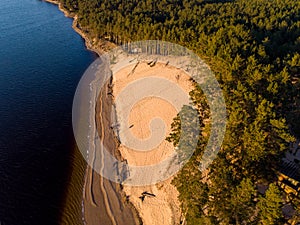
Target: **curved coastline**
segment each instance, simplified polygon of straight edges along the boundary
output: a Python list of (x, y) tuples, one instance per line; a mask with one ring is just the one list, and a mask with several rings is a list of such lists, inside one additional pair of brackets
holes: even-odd
[(72, 27), (85, 41), (85, 45), (88, 50), (95, 52), (98, 56), (104, 53), (104, 50), (96, 48), (92, 43), (92, 42), (86, 33), (78, 27), (78, 18), (76, 14), (75, 13), (71, 13), (66, 9), (63, 7), (62, 3), (56, 0), (42, 0), (44, 1), (53, 4), (57, 5), (60, 11), (62, 11), (66, 17), (74, 19), (73, 20)]
[[(125, 193), (124, 192), (122, 186), (119, 185), (102, 178), (97, 174), (88, 166), (87, 167), (85, 162), (85, 172), (81, 172), (80, 166), (73, 166), (70, 178), (71, 183), (78, 171), (84, 174), (83, 183), (81, 187), (80, 184), (76, 184), (82, 188), (82, 193), (81, 200), (82, 198), (81, 211), (82, 213), (80, 222), (86, 224), (96, 224), (98, 218), (91, 218), (99, 207), (95, 200), (95, 196), (102, 200), (113, 194), (115, 201), (117, 198), (116, 204), (124, 206)], [(59, 1), (53, 0), (43, 0), (46, 2), (53, 4), (58, 5), (59, 10), (63, 12), (66, 17), (73, 19), (72, 27), (85, 41), (85, 45), (87, 49), (95, 53), (99, 56), (104, 53), (111, 48), (115, 46), (114, 44), (107, 41), (93, 39), (79, 27), (78, 22), (78, 18), (75, 13), (71, 13), (66, 9), (63, 6)], [(102, 104), (101, 93), (97, 99), (95, 95), (95, 104), (96, 108), (94, 118), (98, 123), (96, 123), (96, 132), (99, 132), (99, 121), (101, 121), (101, 117), (99, 111), (101, 107), (107, 108), (111, 108), (112, 101), (108, 104)], [(62, 218), (69, 217), (67, 210), (68, 206), (68, 199), (72, 200), (74, 198), (70, 195), (74, 194), (74, 190), (78, 189), (73, 184), (68, 187), (67, 194), (65, 201), (65, 206), (62, 213)], [(135, 221), (136, 224), (142, 224), (138, 212), (134, 206), (130, 202), (126, 202), (127, 212), (131, 215), (131, 219)], [(95, 192), (90, 200), (92, 206), (96, 208), (90, 214), (84, 210), (88, 207), (88, 203), (85, 203), (85, 196), (87, 196), (87, 190), (86, 186), (90, 183), (90, 188)], [(102, 190), (105, 185), (106, 193), (100, 193), (100, 190), (94, 188), (97, 187), (96, 183), (99, 183), (99, 179), (102, 180)], [(111, 151), (116, 157), (120, 157), (117, 146)], [(80, 157), (79, 150), (75, 149), (74, 157), (75, 162), (77, 160), (75, 157)], [(98, 216), (105, 216), (105, 212), (98, 212)], [(60, 223), (65, 225), (65, 219), (61, 219)], [(115, 219), (111, 219), (111, 224), (116, 224)], [(80, 158), (80, 162), (81, 166), (84, 160)], [(116, 141), (113, 136), (114, 145), (116, 145)], [(115, 205), (111, 201), (110, 204)], [(74, 209), (74, 206), (70, 207)], [(91, 221), (88, 223), (85, 221)], [(92, 179), (89, 181), (90, 177)], [(74, 224), (74, 221), (71, 222)]]

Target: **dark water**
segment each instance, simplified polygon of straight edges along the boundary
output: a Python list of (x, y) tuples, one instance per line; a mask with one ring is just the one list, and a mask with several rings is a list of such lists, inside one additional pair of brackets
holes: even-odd
[(86, 51), (81, 37), (73, 31), (71, 27), (72, 20), (65, 17), (54, 5), (36, 0), (0, 0), (0, 7), (0, 220), (3, 225), (54, 225), (58, 223), (62, 209), (62, 200), (64, 196), (70, 165), (70, 161), (73, 145), (73, 137), (71, 123), (71, 112), (73, 96), (78, 82), (83, 72), (96, 57), (93, 53)]

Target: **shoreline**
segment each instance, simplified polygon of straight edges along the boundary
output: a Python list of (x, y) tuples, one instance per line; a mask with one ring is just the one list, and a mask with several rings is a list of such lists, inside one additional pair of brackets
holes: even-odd
[[(95, 210), (93, 210), (92, 215), (89, 216), (85, 209), (86, 207), (90, 207), (85, 205), (86, 187), (88, 185), (88, 181), (89, 177), (93, 177), (94, 180), (91, 181), (91, 190), (95, 183), (100, 179), (105, 185), (107, 190), (103, 195), (113, 194), (118, 199), (115, 203), (122, 208), (126, 208), (125, 207), (124, 203), (127, 204), (127, 212), (132, 215), (132, 220), (134, 220), (136, 224), (142, 224), (140, 216), (138, 211), (131, 202), (124, 201), (126, 198), (126, 194), (123, 189), (122, 185), (114, 184), (107, 180), (102, 178), (98, 175), (87, 165), (84, 170), (85, 170), (83, 179), (83, 183), (81, 211), (82, 213), (81, 218), (81, 222), (85, 225), (87, 220), (91, 221), (91, 224), (95, 224), (100, 221), (94, 220), (96, 218), (91, 218), (94, 214)], [(62, 5), (62, 3), (55, 0), (42, 0), (45, 2), (57, 5), (60, 11), (62, 11), (66, 17), (73, 19), (72, 27), (84, 40), (86, 49), (95, 53), (99, 56), (115, 46), (113, 43), (103, 40), (96, 39), (91, 37), (82, 30), (78, 25), (78, 17), (75, 13), (71, 13), (66, 9)], [(96, 98), (96, 107), (95, 111), (99, 111), (99, 107), (105, 107), (101, 103), (101, 97)], [(114, 153), (117, 158), (122, 157), (117, 147), (114, 149)], [(97, 195), (100, 199), (108, 197), (100, 195), (100, 190), (95, 189), (98, 191), (95, 195)], [(116, 218), (111, 218), (110, 224), (116, 224)], [(100, 115), (98, 112), (95, 119), (99, 121), (100, 119)], [(113, 144), (118, 144), (114, 136)], [(96, 128), (99, 133), (99, 126), (97, 123)], [(65, 193), (68, 193), (70, 187), (69, 186)], [(90, 200), (94, 203), (94, 196)], [(104, 212), (100, 211), (99, 213), (103, 215)], [(93, 207), (96, 205), (92, 203)], [(62, 217), (64, 213), (64, 208), (63, 211)], [(105, 108), (111, 108), (110, 106)], [(115, 217), (117, 215), (112, 215)], [(102, 219), (104, 217), (99, 217)], [(113, 203), (109, 203), (113, 205)], [(89, 217), (88, 219), (85, 217)], [(68, 198), (68, 196), (65, 197)]]
[[(104, 40), (97, 39), (99, 40), (96, 40), (95, 37), (92, 41), (88, 34), (87, 34), (80, 28), (78, 26), (78, 16), (74, 13), (70, 12), (62, 6), (62, 3), (56, 0), (42, 0), (45, 2), (53, 4), (58, 6), (59, 10), (64, 13), (65, 16), (69, 18), (73, 19), (72, 26), (72, 27), (84, 40), (85, 46), (88, 50), (93, 52), (97, 54), (99, 56), (109, 50), (110, 48), (116, 46), (112, 43)], [(100, 46), (95, 46), (98, 44)]]
[[(103, 178), (87, 165), (85, 169), (82, 200), (82, 223), (88, 225), (99, 224), (99, 217), (102, 224), (113, 225), (141, 224), (152, 225), (153, 217), (155, 221), (155, 225), (159, 224), (159, 219), (173, 225), (184, 221), (178, 197), (178, 190), (171, 182), (172, 178), (153, 186), (138, 188), (128, 188), (128, 186), (115, 183)], [(117, 46), (110, 42), (91, 36), (78, 26), (78, 17), (75, 13), (71, 13), (63, 7), (61, 3), (55, 0), (45, 0), (43, 1), (58, 5), (59, 10), (63, 12), (66, 17), (73, 18), (72, 27), (84, 40), (86, 48), (99, 56)], [(95, 132), (103, 133), (104, 127), (109, 128), (111, 123), (101, 116), (101, 112), (107, 113), (114, 103), (113, 99), (108, 99), (106, 93), (108, 92), (105, 88), (95, 100), (95, 112), (94, 118), (96, 122)], [(155, 202), (150, 202), (143, 206), (139, 203), (139, 197), (135, 192), (141, 192), (145, 188), (150, 192), (154, 192), (158, 194), (159, 201), (164, 202), (164, 207), (150, 207), (156, 204)], [(112, 135), (108, 130), (103, 141), (110, 140), (112, 147), (110, 153), (114, 155), (118, 160), (128, 159), (120, 147), (118, 140), (114, 133)], [(91, 157), (94, 162), (99, 160), (94, 151)], [(111, 79), (105, 86), (110, 86), (114, 83)], [(149, 215), (151, 214), (156, 215), (155, 217)], [(163, 217), (158, 215), (163, 214)], [(118, 208), (122, 210), (113, 209)], [(114, 92), (112, 89), (110, 92)]]

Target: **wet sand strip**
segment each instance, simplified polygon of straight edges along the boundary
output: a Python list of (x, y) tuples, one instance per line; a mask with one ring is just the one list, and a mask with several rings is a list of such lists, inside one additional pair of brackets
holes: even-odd
[[(132, 204), (127, 202), (125, 195), (120, 184), (117, 184), (100, 176), (96, 171), (88, 167), (86, 176), (84, 194), (84, 217), (86, 225), (130, 225), (141, 224), (141, 220), (139, 219), (138, 214)], [(97, 99), (95, 115), (97, 131), (102, 143), (110, 153), (120, 160), (120, 155), (117, 149), (117, 143), (112, 129), (110, 129), (111, 119), (111, 114), (113, 101), (112, 96), (107, 94), (110, 92), (108, 84), (112, 81), (108, 81), (104, 88), (103, 87)], [(91, 159), (96, 166), (103, 166), (102, 158), (98, 151), (90, 153), (93, 158)]]

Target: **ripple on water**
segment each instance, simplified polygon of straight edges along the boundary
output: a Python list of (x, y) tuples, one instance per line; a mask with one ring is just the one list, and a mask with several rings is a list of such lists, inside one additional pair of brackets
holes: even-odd
[[(35, 225), (76, 224), (80, 224), (81, 218), (82, 181), (85, 168), (85, 164), (74, 149), (71, 121), (71, 112), (73, 96), (79, 79), (91, 62), (95, 59), (95, 55), (86, 50), (82, 38), (72, 30), (72, 20), (64, 16), (55, 5), (35, 0), (0, 0), (0, 7), (0, 50), (0, 181), (0, 221), (7, 225)], [(66, 213), (61, 215), (62, 210)], [(65, 184), (69, 184), (67, 189)]]

